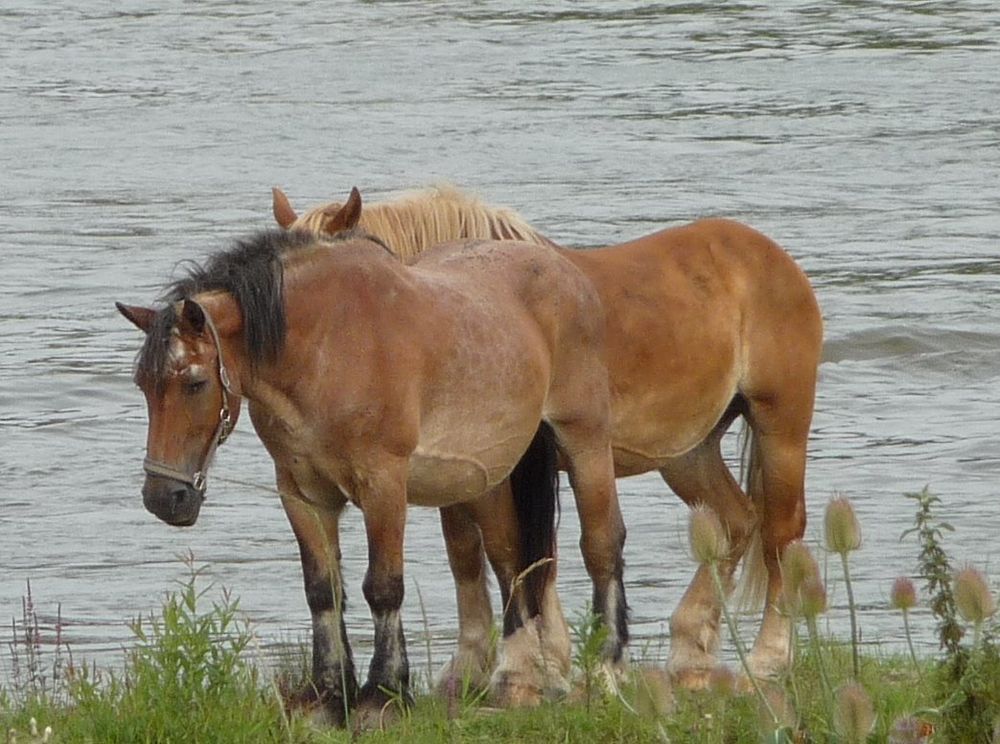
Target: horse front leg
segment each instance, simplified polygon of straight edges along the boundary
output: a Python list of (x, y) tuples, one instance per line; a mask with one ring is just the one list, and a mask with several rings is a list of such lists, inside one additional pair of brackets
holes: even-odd
[(369, 565), (363, 584), (363, 593), (369, 605), (374, 626), (374, 648), (367, 679), (358, 696), (354, 730), (383, 729), (395, 721), (401, 713), (399, 705), (410, 707), (413, 702), (410, 686), (408, 657), (400, 612), (404, 594), (403, 565), (404, 534), (407, 508), (404, 465), (395, 470), (387, 466), (379, 471), (379, 482), (368, 481), (355, 487), (354, 496), (363, 513), (368, 546)]
[(313, 710), (317, 722), (344, 727), (357, 694), (357, 684), (354, 664), (344, 622), (343, 610), (345, 598), (340, 568), (339, 519), (344, 504), (342, 500), (322, 505), (305, 500), (291, 478), (279, 473), (278, 483), (284, 508), (299, 545), (307, 603), (312, 616), (312, 669), (310, 687), (299, 694), (297, 702)]

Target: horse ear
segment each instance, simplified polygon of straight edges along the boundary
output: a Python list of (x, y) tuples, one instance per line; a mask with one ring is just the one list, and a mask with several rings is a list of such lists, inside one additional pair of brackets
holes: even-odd
[(285, 229), (289, 228), (298, 218), (288, 199), (281, 189), (274, 187), (272, 189), (272, 209), (274, 217), (279, 226)]
[(197, 303), (186, 299), (182, 301), (181, 313), (180, 316), (183, 323), (188, 327), (196, 334), (200, 334), (204, 331), (206, 324), (206, 319), (203, 308)]
[(347, 202), (336, 211), (324, 215), (323, 232), (332, 235), (344, 231), (350, 230), (356, 227), (360, 219), (362, 210), (362, 202), (360, 193), (357, 187), (353, 187)]
[(156, 312), (155, 310), (143, 307), (126, 305), (122, 303), (116, 302), (115, 305), (117, 309), (121, 314), (138, 328), (148, 334), (152, 325)]

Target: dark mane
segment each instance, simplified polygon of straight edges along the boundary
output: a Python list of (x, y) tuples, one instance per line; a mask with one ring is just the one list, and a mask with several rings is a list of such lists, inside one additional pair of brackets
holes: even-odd
[(203, 292), (218, 291), (230, 293), (242, 311), (246, 351), (251, 363), (273, 360), (281, 350), (286, 332), (282, 284), (283, 280), (282, 256), (291, 251), (317, 242), (315, 236), (301, 231), (266, 230), (238, 241), (230, 248), (212, 255), (202, 265), (194, 264), (189, 269), (187, 275), (175, 281), (167, 287), (160, 299), (167, 303), (158, 313), (137, 359), (137, 371), (150, 375), (153, 380), (162, 382), (166, 374), (170, 337), (177, 320), (174, 304)]

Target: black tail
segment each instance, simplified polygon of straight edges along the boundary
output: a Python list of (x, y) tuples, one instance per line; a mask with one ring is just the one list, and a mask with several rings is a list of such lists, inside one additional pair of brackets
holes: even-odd
[[(533, 564), (547, 558), (554, 559), (556, 544), (555, 534), (558, 505), (558, 458), (555, 433), (547, 423), (541, 422), (534, 439), (510, 475), (510, 482), (519, 525), (520, 543), (519, 574)], [(529, 617), (539, 614), (542, 594), (553, 567), (549, 562), (531, 569), (523, 579), (518, 592)]]

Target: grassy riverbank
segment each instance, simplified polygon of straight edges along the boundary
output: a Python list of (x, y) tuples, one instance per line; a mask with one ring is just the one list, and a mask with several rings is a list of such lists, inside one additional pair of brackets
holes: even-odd
[[(595, 682), (595, 626), (582, 615), (575, 624), (575, 692), (565, 701), (530, 710), (495, 711), (473, 696), (442, 700), (423, 694), (390, 730), (366, 735), (371, 742), (702, 742), (707, 743), (772, 742), (1000, 742), (1000, 629), (987, 579), (974, 569), (953, 570), (941, 541), (948, 528), (931, 511), (938, 501), (926, 491), (912, 495), (918, 507), (914, 530), (924, 594), (937, 619), (942, 651), (935, 657), (859, 655), (853, 644), (819, 637), (815, 620), (825, 609), (825, 588), (814, 585), (810, 552), (803, 549), (800, 566), (787, 565), (787, 578), (798, 572), (802, 582), (788, 581), (787, 609), (797, 620), (797, 653), (787, 677), (750, 690), (737, 691), (738, 668), (718, 672), (705, 692), (673, 690), (661, 668), (637, 663), (629, 680), (614, 695)], [(282, 704), (281, 684), (254, 664), (254, 636), (231, 595), (206, 586), (192, 564), (189, 580), (167, 596), (158, 614), (132, 623), (136, 643), (123, 668), (115, 671), (71, 664), (69, 652), (59, 642), (42, 644), (29, 595), (9, 642), (11, 681), (0, 689), (0, 723), (10, 742), (348, 742), (351, 732), (316, 729), (303, 716), (287, 715)], [(846, 569), (854, 540), (853, 510), (842, 500), (827, 510), (826, 548), (841, 555)], [(703, 541), (712, 523), (697, 524), (703, 514), (691, 520), (693, 553), (712, 567), (719, 544)], [(902, 579), (891, 593), (902, 624), (917, 595)]]

